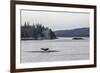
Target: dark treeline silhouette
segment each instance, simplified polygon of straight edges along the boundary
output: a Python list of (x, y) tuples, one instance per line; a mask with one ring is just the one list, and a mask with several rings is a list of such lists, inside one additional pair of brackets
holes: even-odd
[(27, 22), (25, 22), (24, 25), (21, 26), (21, 38), (22, 40), (26, 40), (30, 39), (37, 40), (50, 39), (56, 39), (56, 35), (55, 34), (52, 30), (47, 27), (45, 27), (41, 24), (38, 23), (36, 24), (31, 25)]

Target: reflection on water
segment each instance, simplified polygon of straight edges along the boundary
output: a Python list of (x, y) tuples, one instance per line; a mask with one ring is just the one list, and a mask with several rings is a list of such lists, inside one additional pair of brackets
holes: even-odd
[[(42, 62), (57, 61), (62, 61), (77, 60), (85, 60), (89, 59), (89, 40), (90, 39), (86, 38), (83, 40), (73, 40), (70, 38), (58, 38), (60, 39), (52, 40), (22, 40), (21, 43), (21, 63), (25, 63), (30, 62), (28, 63), (35, 62)], [(49, 50), (48, 51), (44, 51), (39, 48), (49, 48)]]

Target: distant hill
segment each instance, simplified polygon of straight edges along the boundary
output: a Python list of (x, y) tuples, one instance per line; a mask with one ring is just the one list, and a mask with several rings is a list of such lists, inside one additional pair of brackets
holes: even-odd
[(55, 31), (55, 35), (58, 37), (89, 37), (89, 28), (76, 28), (78, 29), (66, 30), (61, 30)]

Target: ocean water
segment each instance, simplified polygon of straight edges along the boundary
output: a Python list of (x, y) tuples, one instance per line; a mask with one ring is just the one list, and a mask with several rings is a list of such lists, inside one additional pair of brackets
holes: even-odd
[[(79, 39), (81, 40), (74, 40), (71, 38), (58, 38), (60, 39), (50, 40), (21, 40), (21, 50), (20, 55), (21, 53), (21, 63), (29, 63), (44, 62), (59, 61), (64, 61), (79, 60), (88, 60), (89, 58), (89, 48), (90, 50), (89, 45), (89, 38), (84, 38), (83, 40)], [(49, 52), (45, 52), (39, 48), (49, 48)]]

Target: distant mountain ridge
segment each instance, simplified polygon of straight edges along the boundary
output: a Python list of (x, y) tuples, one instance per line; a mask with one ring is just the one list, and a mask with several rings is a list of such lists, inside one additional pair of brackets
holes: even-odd
[(58, 37), (89, 37), (89, 28), (76, 28), (78, 29), (66, 30), (61, 30), (55, 31), (55, 35)]

